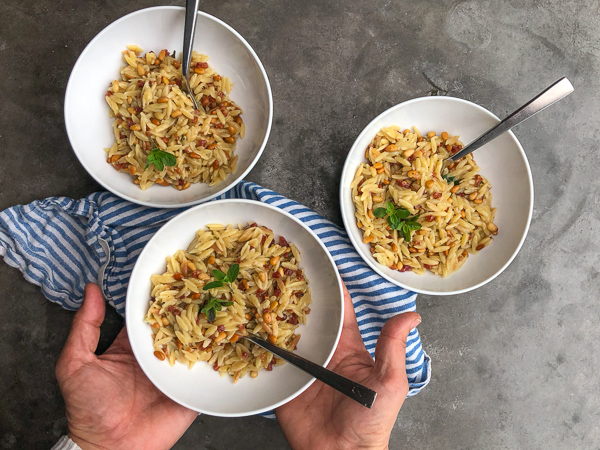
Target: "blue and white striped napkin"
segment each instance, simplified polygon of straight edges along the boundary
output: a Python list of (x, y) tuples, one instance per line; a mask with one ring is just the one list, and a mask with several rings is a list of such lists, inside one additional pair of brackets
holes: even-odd
[[(44, 295), (50, 300), (69, 310), (76, 310), (82, 302), (85, 283), (98, 282), (106, 298), (120, 314), (124, 315), (127, 284), (135, 262), (145, 244), (164, 223), (182, 211), (182, 209), (157, 209), (138, 205), (124, 200), (108, 192), (98, 192), (79, 200), (56, 197), (12, 207), (0, 212), (0, 253), (8, 264), (19, 269), (28, 281), (40, 286)], [(376, 341), (386, 320), (399, 313), (415, 310), (416, 294), (393, 285), (375, 273), (361, 258), (353, 247), (344, 230), (306, 207), (254, 183), (242, 182), (218, 198), (240, 198), (257, 200), (277, 207), (295, 216), (316, 233), (330, 252), (352, 297), (360, 331), (367, 349), (374, 355)], [(429, 383), (431, 371), (429, 356), (424, 352), (418, 332), (415, 328), (409, 335), (406, 350), (406, 369), (410, 388), (408, 396), (413, 396)]]

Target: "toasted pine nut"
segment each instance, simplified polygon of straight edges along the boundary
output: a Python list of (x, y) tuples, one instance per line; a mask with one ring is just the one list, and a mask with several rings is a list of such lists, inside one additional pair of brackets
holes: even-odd
[(373, 167), (376, 169), (378, 169), (383, 168), (383, 164), (379, 162), (374, 164), (373, 163)]
[(278, 301), (275, 301), (271, 302), (270, 306), (271, 310), (275, 310), (279, 305), (279, 302)]
[(414, 154), (415, 157), (419, 157), (423, 156), (423, 152), (420, 150), (416, 150)]
[(224, 332), (220, 332), (218, 336), (214, 339), (214, 342), (219, 342), (224, 339), (227, 335), (226, 332), (222, 331)]
[(270, 324), (272, 320), (271, 318), (271, 314), (269, 313), (264, 313), (263, 316), (263, 320), (268, 324)]
[(261, 272), (258, 273), (258, 276), (261, 282), (265, 282), (266, 280), (266, 273), (261, 271)]
[(384, 185), (389, 185), (390, 183), (390, 181), (386, 179), (382, 180), (382, 181)]
[(373, 196), (373, 202), (378, 203), (383, 202), (384, 199), (382, 197), (378, 196)]
[(485, 246), (484, 244), (479, 244), (476, 248), (477, 252), (478, 251), (482, 250)]
[(158, 57), (159, 60), (162, 61), (164, 60), (166, 53), (164, 49), (160, 51)]
[(460, 214), (461, 218), (464, 218), (466, 215), (465, 211), (463, 210), (461, 210)]
[(167, 77), (163, 76), (162, 77), (162, 83), (166, 85), (170, 84), (169, 83), (169, 81)]
[(428, 234), (428, 231), (423, 229), (419, 229), (421, 230), (418, 230), (418, 234), (422, 236), (424, 236)]
[(434, 181), (432, 180), (427, 180), (425, 184), (426, 188), (431, 189), (433, 187), (434, 183)]
[(130, 130), (135, 131), (140, 131), (141, 129), (141, 128), (140, 124), (136, 124), (138, 123), (135, 124), (130, 127)]
[(367, 209), (367, 213), (370, 219), (374, 219), (375, 215), (374, 217), (373, 211), (369, 209), (368, 211)]
[(197, 154), (199, 153), (191, 152), (189, 155), (190, 158), (195, 159), (201, 159), (201, 155)]
[(409, 129), (405, 129), (403, 132), (404, 135), (408, 134), (409, 132), (410, 134), (410, 130)]
[(194, 293), (190, 296), (192, 300), (196, 300), (200, 298), (200, 294), (198, 293)]
[(163, 97), (158, 98), (157, 102), (160, 103), (167, 103), (168, 101), (168, 97), (163, 96)]
[(112, 83), (113, 92), (117, 93), (118, 92), (119, 92), (120, 87), (118, 81), (116, 80), (115, 79)]
[(434, 131), (432, 131), (428, 133), (427, 136), (428, 138), (432, 138), (432, 137), (436, 136), (436, 132)]
[(396, 245), (398, 244), (392, 243), (391, 248), (392, 246), (392, 251), (394, 252), (398, 252), (399, 250), (398, 246)]
[(224, 140), (229, 143), (231, 144), (235, 144), (236, 140), (235, 137), (229, 136), (231, 137), (225, 137)]
[(357, 226), (358, 228), (362, 228), (362, 223), (359, 221), (357, 221)]
[(151, 326), (151, 328), (156, 329), (160, 328), (160, 324), (156, 323), (153, 323)]
[(252, 320), (252, 315), (251, 315), (247, 313), (245, 315), (246, 320), (248, 320), (248, 321)]
[(403, 156), (406, 158), (407, 158), (414, 154), (415, 150), (413, 149), (408, 149), (403, 152)]
[(140, 76), (144, 76), (146, 72), (144, 68), (141, 64), (138, 64), (137, 69), (137, 71)]
[(398, 147), (396, 145), (392, 144), (389, 144), (384, 150), (388, 152), (393, 152), (398, 151)]
[(164, 353), (159, 351), (155, 351), (154, 354), (155, 357), (162, 361), (165, 360), (165, 357)]
[(151, 121), (151, 123), (157, 126), (160, 125), (160, 121), (155, 118), (152, 118)]
[(205, 69), (203, 68), (196, 67), (195, 69), (194, 67), (194, 72), (198, 74), (203, 74), (205, 73)]
[(479, 198), (477, 199), (475, 199), (474, 202), (476, 204), (482, 204), (483, 200)]
[(180, 273), (174, 273), (173, 277), (178, 281), (182, 281), (184, 278), (182, 274)]
[(498, 230), (498, 227), (492, 222), (488, 222), (486, 226), (489, 231), (494, 232)]
[(252, 378), (256, 378), (258, 376), (258, 372), (256, 371), (251, 371), (250, 373), (250, 377)]
[(371, 234), (370, 236), (363, 238), (363, 243), (371, 243), (369, 242), (373, 241), (374, 238)]
[(418, 171), (414, 170), (412, 170), (408, 172), (408, 177), (415, 179), (419, 178), (420, 177)]
[(240, 337), (237, 333), (233, 335), (229, 340), (230, 343), (234, 343), (238, 341)]
[(169, 321), (166, 317), (162, 317), (161, 321), (164, 326), (168, 326), (169, 325)]
[(176, 110), (172, 112), (171, 115), (172, 118), (175, 118), (181, 115), (182, 113), (182, 111), (180, 110)]
[(446, 132), (442, 132), (441, 135), (442, 140), (445, 141), (448, 139), (448, 133)]
[(284, 275), (284, 271), (282, 267), (279, 267), (278, 272), (281, 277), (285, 276)]
[(470, 194), (468, 198), (470, 199), (468, 200), (475, 200), (477, 197), (477, 192), (473, 192), (475, 193)]
[(123, 155), (113, 155), (110, 159), (113, 163), (118, 161), (121, 157)]
[(280, 258), (279, 256), (275, 256), (270, 259), (270, 263), (273, 267), (274, 266), (279, 262)]
[(137, 168), (133, 165), (129, 165), (128, 170), (130, 175), (135, 175), (137, 171)]
[(272, 334), (271, 333), (268, 337), (268, 339), (271, 343), (275, 344), (277, 340), (277, 337)]
[(216, 259), (214, 255), (211, 255), (207, 260), (207, 264), (210, 264), (211, 265), (215, 263)]
[(456, 193), (460, 188), (460, 186), (458, 185), (456, 185), (452, 187), (450, 191), (453, 193)]
[(157, 178), (156, 183), (161, 185), (164, 186), (169, 186), (169, 183), (167, 182), (163, 179), (158, 179)]
[(410, 247), (409, 250), (410, 253), (418, 253), (418, 250), (415, 248), (414, 247)]
[(184, 190), (188, 189), (191, 185), (192, 184), (188, 181), (182, 186), (182, 190)]
[(134, 184), (139, 185), (139, 179), (137, 178), (136, 177), (133, 181)]
[(126, 109), (128, 110), (127, 111), (131, 114), (133, 114), (131, 115), (135, 114), (135, 109), (131, 107), (130, 107)]

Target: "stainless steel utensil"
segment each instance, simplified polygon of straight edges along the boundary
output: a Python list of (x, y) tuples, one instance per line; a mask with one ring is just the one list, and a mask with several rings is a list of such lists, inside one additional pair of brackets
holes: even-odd
[(186, 0), (186, 6), (184, 30), (184, 34), (182, 60), (181, 68), (183, 77), (182, 78), (183, 82), (182, 85), (191, 98), (196, 109), (200, 109), (194, 95), (193, 91), (190, 86), (188, 75), (191, 58), (193, 40), (195, 32), (199, 2), (199, 0)]
[(446, 159), (446, 161), (456, 161), (465, 156), (473, 152), (513, 127), (531, 117), (537, 113), (573, 92), (574, 88), (567, 78), (563, 77), (527, 103), (518, 109), (492, 128), (467, 145), (460, 151)]
[(244, 338), (269, 351), (287, 362), (304, 371), (318, 380), (326, 384), (359, 403), (367, 408), (371, 408), (377, 395), (376, 392), (362, 385), (340, 375), (289, 351), (283, 349), (269, 342), (254, 336), (245, 336)]

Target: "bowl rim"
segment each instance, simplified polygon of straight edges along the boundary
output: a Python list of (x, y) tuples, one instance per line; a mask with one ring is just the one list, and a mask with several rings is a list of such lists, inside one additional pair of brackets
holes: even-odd
[(134, 16), (157, 10), (173, 10), (184, 11), (185, 7), (175, 6), (155, 6), (134, 11), (112, 22), (102, 29), (86, 46), (79, 56), (70, 73), (65, 92), (63, 104), (65, 126), (71, 147), (80, 163), (91, 177), (104, 188), (122, 198), (135, 203), (146, 206), (172, 209), (196, 205), (213, 199), (233, 188), (242, 181), (245, 176), (252, 170), (259, 160), (269, 139), (272, 127), (273, 113), (273, 96), (268, 76), (262, 63), (255, 51), (245, 39), (233, 28), (221, 20), (209, 14), (199, 10), (198, 14), (221, 25), (233, 34), (247, 49), (257, 64), (264, 79), (268, 95), (268, 122), (264, 138), (257, 154), (246, 170), (231, 182), (218, 191), (200, 199), (177, 203), (164, 203), (140, 200), (123, 193), (109, 186), (93, 172), (80, 156), (79, 152), (73, 144), (71, 127), (68, 117), (70, 113), (69, 106), (72, 89), (71, 88), (76, 70), (83, 62), (92, 45), (114, 26)]
[(402, 102), (389, 108), (378, 115), (365, 126), (354, 142), (347, 155), (342, 171), (340, 184), (339, 197), (342, 219), (347, 233), (353, 245), (361, 257), (376, 273), (392, 283), (413, 292), (436, 296), (445, 296), (465, 293), (476, 289), (488, 283), (497, 277), (510, 265), (521, 249), (529, 230), (533, 213), (534, 195), (534, 185), (530, 166), (525, 151), (512, 131), (507, 132), (513, 140), (525, 165), (530, 191), (527, 221), (523, 235), (513, 253), (503, 266), (495, 273), (486, 279), (472, 286), (466, 288), (449, 291), (437, 291), (415, 288), (400, 282), (387, 275), (378, 267), (379, 265), (376, 261), (364, 254), (361, 246), (363, 242), (358, 242), (350, 231), (350, 227), (355, 225), (354, 220), (354, 210), (348, 211), (344, 205), (345, 194), (347, 194), (344, 184), (344, 179), (348, 170), (352, 169), (350, 165), (350, 155), (354, 154), (359, 141), (369, 132), (375, 122), (384, 116), (394, 111), (415, 103), (436, 101), (440, 100), (461, 103), (474, 107), (495, 121), (501, 122), (497, 116), (485, 108), (473, 102), (456, 97), (446, 96), (428, 96), (419, 97)]
[[(340, 318), (334, 343), (322, 367), (327, 367), (337, 349), (343, 329), (345, 314), (345, 307), (344, 292), (340, 275), (334, 260), (324, 244), (314, 231), (297, 218), (286, 211), (267, 203), (249, 199), (222, 199), (197, 205), (175, 216), (165, 223), (151, 238), (144, 246), (138, 257), (131, 273), (130, 281), (139, 269), (139, 262), (149, 250), (153, 240), (158, 239), (157, 236), (173, 222), (180, 220), (183, 216), (195, 214), (197, 210), (217, 204), (245, 204), (265, 207), (279, 213), (295, 222), (302, 228), (309, 233), (322, 249), (327, 257), (335, 273), (339, 294)], [(138, 364), (146, 376), (158, 390), (177, 403), (200, 413), (221, 417), (244, 417), (263, 413), (272, 410), (289, 402), (304, 392), (317, 380), (313, 377), (292, 394), (270, 406), (242, 413), (218, 413), (205, 409), (197, 408), (187, 403), (174, 399), (154, 382), (152, 373), (147, 372), (137, 355), (136, 348), (131, 336), (130, 323), (137, 318), (132, 317), (130, 294), (135, 288), (128, 282), (125, 307), (125, 326), (127, 330), (128, 338), (133, 353)]]

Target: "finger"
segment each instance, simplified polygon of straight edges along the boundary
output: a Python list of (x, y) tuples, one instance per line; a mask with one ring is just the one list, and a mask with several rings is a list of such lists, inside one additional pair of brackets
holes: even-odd
[(344, 344), (359, 351), (365, 348), (361, 337), (351, 296), (342, 280), (342, 282), (344, 297), (344, 317), (342, 333), (340, 341), (340, 345)]
[(375, 357), (375, 370), (380, 380), (395, 383), (399, 381), (406, 381), (405, 359), (406, 357), (406, 344), (409, 333), (414, 328), (421, 322), (421, 318), (419, 314), (415, 312), (408, 312), (394, 316), (389, 319), (384, 326), (381, 332), (376, 346)]
[(94, 284), (87, 284), (85, 288), (84, 299), (83, 303), (75, 315), (72, 324), (71, 329), (59, 361), (61, 360), (74, 361), (88, 361), (95, 358), (94, 352), (98, 344), (100, 333), (100, 327), (104, 319), (105, 305), (102, 294), (98, 286)]

